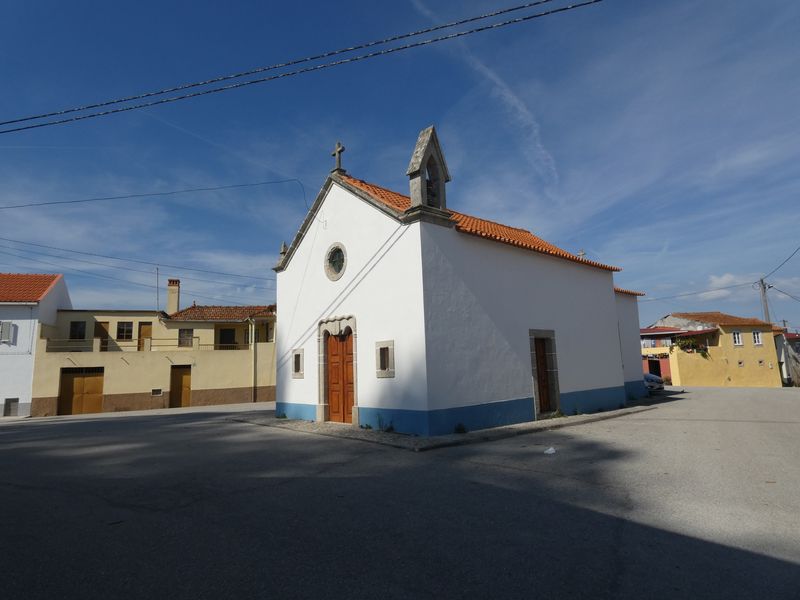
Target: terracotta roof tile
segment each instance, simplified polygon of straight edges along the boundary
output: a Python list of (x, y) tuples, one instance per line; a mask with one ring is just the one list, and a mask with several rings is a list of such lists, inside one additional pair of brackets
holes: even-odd
[[(585, 259), (564, 250), (540, 238), (527, 230), (513, 227), (457, 212), (452, 210), (448, 210), (458, 231), (545, 254), (554, 256), (586, 265), (611, 271), (620, 271), (620, 268)], [(374, 199), (398, 212), (404, 212), (411, 207), (410, 197), (347, 175), (339, 175), (344, 182), (365, 192)]]
[(681, 333), (686, 330), (678, 328), (670, 327), (649, 327), (647, 328), (640, 328), (640, 335), (657, 335), (672, 334)]
[(32, 274), (0, 273), (0, 302), (40, 302), (52, 287), (63, 276), (59, 274)]
[(747, 325), (773, 327), (770, 323), (754, 318), (744, 317), (739, 317), (715, 311), (711, 312), (699, 312), (671, 313), (673, 317), (701, 322), (712, 323), (718, 325)]
[(644, 292), (629, 290), (617, 287), (614, 287), (614, 291), (617, 293), (638, 297), (647, 295)]
[(240, 322), (251, 318), (273, 316), (275, 313), (275, 305), (263, 306), (227, 306), (193, 305), (168, 316), (169, 320), (180, 321), (219, 321)]

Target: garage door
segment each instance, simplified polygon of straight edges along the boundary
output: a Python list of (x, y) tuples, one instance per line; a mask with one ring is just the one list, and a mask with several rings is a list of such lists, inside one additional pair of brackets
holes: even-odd
[(98, 413), (103, 411), (103, 387), (104, 371), (102, 367), (95, 368), (62, 368), (57, 411), (59, 415), (72, 414)]

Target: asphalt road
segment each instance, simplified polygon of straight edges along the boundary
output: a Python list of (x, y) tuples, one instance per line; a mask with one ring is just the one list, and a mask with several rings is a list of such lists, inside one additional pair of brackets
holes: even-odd
[(601, 422), (487, 443), (420, 453), (232, 421), (226, 410), (24, 421), (0, 424), (0, 597), (6, 599), (105, 598), (595, 598), (800, 598), (800, 389), (778, 390), (700, 390), (664, 398), (655, 410)]

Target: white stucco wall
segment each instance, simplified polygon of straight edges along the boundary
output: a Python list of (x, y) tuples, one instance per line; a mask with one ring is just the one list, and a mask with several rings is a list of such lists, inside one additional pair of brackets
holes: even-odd
[(18, 416), (26, 416), (30, 414), (36, 347), (36, 341), (39, 335), (39, 324), (55, 325), (57, 318), (57, 310), (71, 307), (71, 300), (63, 278), (61, 276), (38, 304), (32, 303), (28, 306), (23, 303), (0, 305), (0, 321), (12, 321), (14, 329), (14, 338), (12, 344), (0, 343), (0, 412), (6, 399), (19, 398)]
[(619, 335), (625, 382), (635, 382), (640, 383), (643, 379), (641, 352), (639, 315), (637, 297), (625, 294), (616, 293), (616, 304), (619, 326)]
[(0, 343), (0, 412), (6, 399), (19, 398), (19, 416), (26, 416), (30, 411), (31, 393), (38, 312), (38, 306), (34, 305), (27, 306), (20, 304), (14, 305), (0, 305), (0, 321), (10, 321), (12, 325), (12, 343)]
[[(320, 402), (318, 334), (320, 322), (328, 318), (352, 316), (356, 319), (355, 354), (356, 400), (359, 407), (425, 409), (426, 396), (425, 349), (419, 224), (402, 225), (334, 183), (314, 220), (285, 270), (277, 274), (277, 304), (280, 315), (276, 331), (277, 353), (277, 401), (286, 403), (315, 405)], [(375, 342), (394, 340), (395, 378), (376, 377)], [(323, 270), (327, 253), (334, 242), (342, 243), (346, 249), (347, 261), (343, 276), (338, 281), (330, 281)], [(292, 378), (292, 351), (300, 348), (304, 350), (304, 378)]]
[(617, 316), (611, 272), (581, 265), (429, 224), (422, 224), (422, 243), (426, 321), (428, 388), (432, 409), (533, 397), (533, 389), (529, 329), (555, 330), (559, 385), (562, 397), (567, 393), (621, 387), (623, 382), (617, 327)]

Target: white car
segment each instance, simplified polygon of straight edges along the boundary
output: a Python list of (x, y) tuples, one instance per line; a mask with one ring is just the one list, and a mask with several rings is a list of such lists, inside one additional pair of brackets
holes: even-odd
[(656, 391), (665, 389), (664, 388), (663, 378), (653, 374), (648, 373), (644, 375), (644, 380), (646, 388), (650, 391)]

